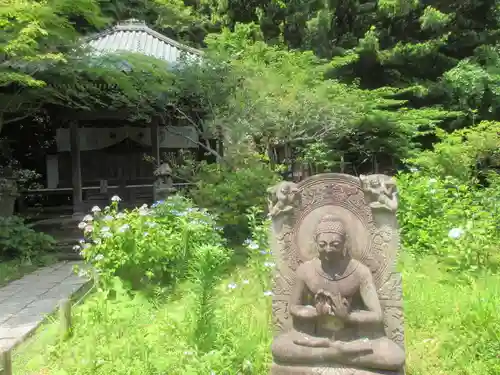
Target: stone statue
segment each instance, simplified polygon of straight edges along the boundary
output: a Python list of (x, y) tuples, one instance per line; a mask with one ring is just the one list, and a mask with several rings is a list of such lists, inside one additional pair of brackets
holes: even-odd
[(273, 364), (271, 375), (307, 375), (311, 374), (340, 375), (402, 374), (405, 360), (402, 320), (402, 294), (400, 278), (393, 268), (399, 242), (394, 214), (384, 210), (377, 218), (365, 198), (365, 192), (358, 178), (337, 173), (313, 176), (297, 185), (298, 192), (301, 196), (300, 203), (295, 207), (289, 224), (275, 225), (280, 218), (273, 217), (273, 253), (277, 259), (277, 271), (274, 281), (273, 318), (278, 331), (272, 345)]
[(293, 203), (296, 197), (298, 190), (295, 183), (284, 181), (275, 186), (268, 189), (267, 191), (269, 195), (268, 200), (268, 208), (270, 217), (275, 217), (282, 214), (286, 214), (290, 213), (293, 209)]
[(164, 200), (170, 195), (175, 192), (175, 188), (173, 187), (172, 170), (168, 163), (162, 163), (154, 172), (156, 179), (154, 183), (154, 201)]
[(396, 185), (394, 179), (379, 175), (374, 175), (370, 176), (360, 175), (360, 180), (364, 191), (370, 195), (372, 201), (369, 205), (373, 208), (383, 208), (395, 212), (398, 206)]

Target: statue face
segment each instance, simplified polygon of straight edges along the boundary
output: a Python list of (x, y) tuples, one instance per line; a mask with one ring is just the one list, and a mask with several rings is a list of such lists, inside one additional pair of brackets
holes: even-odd
[(316, 238), (316, 242), (319, 253), (320, 259), (325, 260), (330, 260), (338, 258), (338, 256), (344, 254), (345, 241), (345, 237), (338, 233), (334, 233), (326, 232), (324, 233), (320, 233)]

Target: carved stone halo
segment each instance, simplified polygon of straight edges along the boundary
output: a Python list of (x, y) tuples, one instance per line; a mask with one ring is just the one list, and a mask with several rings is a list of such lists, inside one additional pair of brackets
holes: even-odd
[(304, 261), (312, 259), (318, 255), (313, 236), (314, 230), (316, 226), (323, 217), (328, 214), (339, 217), (344, 223), (347, 231), (347, 241), (346, 245), (351, 256), (356, 259), (362, 261), (364, 260), (364, 256), (370, 250), (371, 242), (371, 237), (369, 229), (363, 223), (355, 214), (341, 206), (329, 205), (325, 205), (316, 208), (304, 213), (297, 221), (295, 228), (295, 243), (300, 253), (300, 257)]

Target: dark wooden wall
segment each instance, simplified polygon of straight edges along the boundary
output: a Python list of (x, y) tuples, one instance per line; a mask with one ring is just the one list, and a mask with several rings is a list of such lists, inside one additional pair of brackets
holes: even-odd
[[(91, 186), (99, 186), (101, 180), (107, 180), (109, 185), (119, 185), (123, 180), (127, 185), (134, 184), (150, 184), (154, 182), (153, 169), (153, 165), (147, 158), (151, 156), (151, 151), (150, 147), (144, 147), (129, 140), (126, 140), (118, 144), (102, 150), (82, 151), (81, 157), (82, 182), (84, 187)], [(71, 187), (71, 158), (69, 153), (59, 153), (59, 187)]]

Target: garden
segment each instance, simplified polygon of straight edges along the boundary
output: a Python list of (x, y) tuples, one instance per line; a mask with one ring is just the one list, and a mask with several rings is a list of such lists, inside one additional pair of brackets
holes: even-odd
[[(74, 271), (90, 276), (94, 286), (73, 312), (71, 336), (61, 341), (58, 319), (50, 319), (35, 335), (15, 350), (13, 367), (15, 375), (61, 375), (268, 374), (271, 357), (271, 278), (275, 265), (269, 249), (266, 191), (280, 180), (326, 172), (341, 172), (356, 175), (382, 172), (395, 176), (398, 188), (401, 241), (398, 268), (403, 276), (407, 375), (500, 375), (500, 211), (500, 77), (498, 73), (500, 24), (496, 2), (389, 1), (367, 2), (303, 2), (260, 0), (249, 5), (245, 1), (119, 0), (52, 0), (41, 2), (4, 0), (0, 12), (0, 25), (6, 27), (0, 48), (0, 135), (5, 146), (0, 149), (0, 176), (27, 185), (40, 183), (37, 162), (52, 150), (57, 111), (129, 110), (135, 121), (149, 122), (155, 116), (195, 124), (200, 134), (218, 134), (222, 147), (199, 141), (200, 153), (216, 157), (217, 163), (207, 163), (182, 153), (168, 160), (177, 179), (191, 183), (192, 188), (149, 205), (126, 210), (120, 196), (114, 196), (107, 206), (96, 206), (78, 223), (82, 239), (73, 248), (91, 268)], [(203, 50), (204, 63), (172, 67), (139, 55), (117, 54), (89, 58), (79, 40), (128, 17), (144, 20), (159, 32)], [(25, 219), (14, 216), (0, 219), (0, 285), (40, 266), (54, 261), (54, 239), (33, 230)]]
[[(270, 344), (272, 339), (270, 282), (274, 265), (267, 242), (269, 223), (259, 206), (250, 208), (238, 218), (247, 225), (250, 233), (247, 239), (237, 246), (225, 236), (218, 212), (196, 205), (192, 198), (175, 195), (150, 207), (145, 206), (129, 211), (120, 210), (120, 197), (115, 197), (108, 207), (95, 207), (80, 224), (83, 240), (75, 247), (92, 266), (95, 290), (74, 312), (74, 325), (71, 339), (59, 341), (58, 322), (50, 323), (33, 339), (18, 349), (15, 359), (15, 374), (267, 374), (270, 361)], [(408, 374), (497, 374), (500, 370), (499, 351), (500, 320), (497, 315), (500, 291), (498, 240), (500, 189), (498, 177), (493, 176), (489, 188), (475, 188), (449, 176), (441, 177), (416, 170), (398, 175), (401, 207), (398, 218), (402, 226), (402, 245), (399, 267), (404, 277), (404, 299)]]

